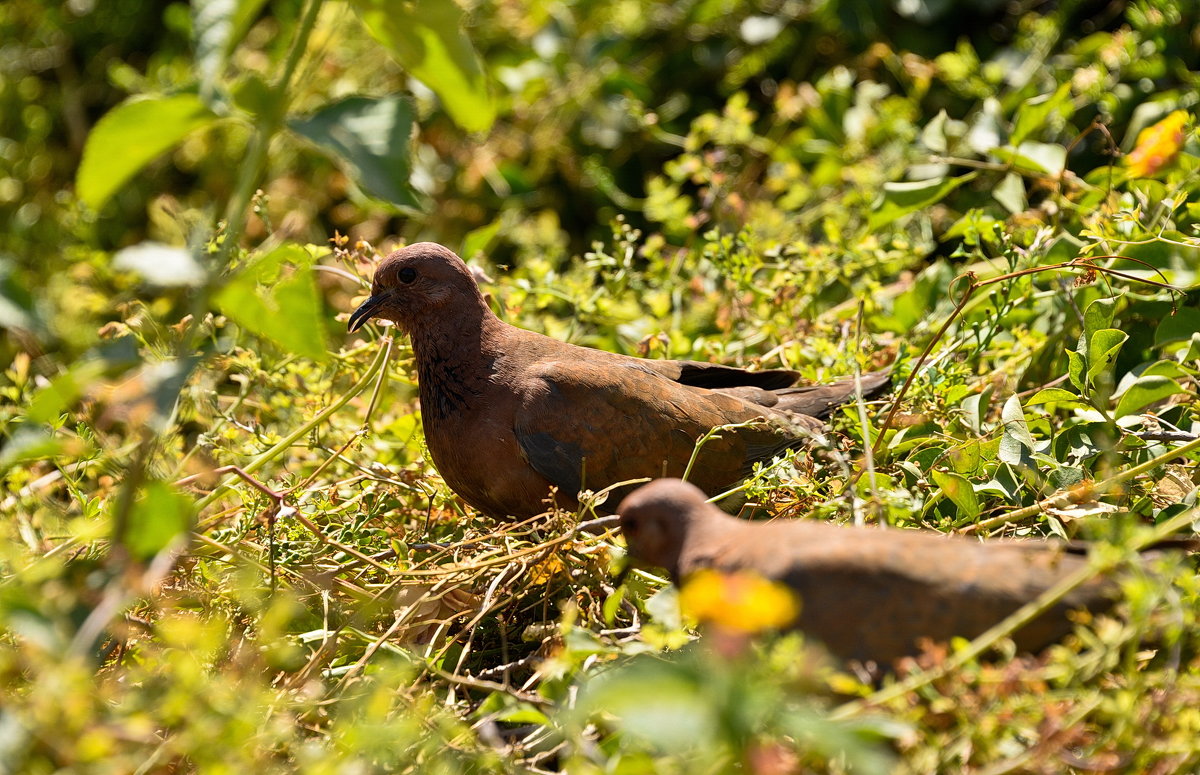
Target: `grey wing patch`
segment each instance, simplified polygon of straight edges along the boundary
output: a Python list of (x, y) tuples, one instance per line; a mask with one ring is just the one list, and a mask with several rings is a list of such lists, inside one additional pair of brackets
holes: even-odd
[(545, 432), (524, 432), (518, 427), (516, 433), (519, 445), (525, 458), (535, 470), (566, 494), (572, 497), (582, 489), (582, 474), (585, 457), (585, 453), (579, 445), (569, 442), (562, 441)]

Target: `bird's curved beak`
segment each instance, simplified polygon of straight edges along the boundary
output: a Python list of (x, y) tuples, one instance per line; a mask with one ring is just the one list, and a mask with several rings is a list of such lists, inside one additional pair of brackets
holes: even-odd
[(375, 315), (384, 302), (384, 296), (380, 294), (374, 294), (369, 297), (353, 312), (348, 321), (348, 331), (352, 333), (357, 330)]

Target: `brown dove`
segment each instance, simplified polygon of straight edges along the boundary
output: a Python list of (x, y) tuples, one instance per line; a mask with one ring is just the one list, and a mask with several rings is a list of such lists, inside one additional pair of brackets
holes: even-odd
[[(919, 530), (860, 528), (809, 521), (750, 522), (733, 518), (707, 502), (701, 489), (677, 479), (660, 479), (634, 491), (618, 507), (621, 529), (632, 557), (667, 570), (677, 583), (703, 567), (727, 572), (750, 571), (788, 586), (798, 596), (800, 612), (796, 626), (840, 657), (887, 664), (896, 658), (917, 653), (919, 638), (944, 641), (956, 636), (974, 638), (1088, 562), (1085, 557), (1069, 553), (1065, 546), (1035, 541), (997, 541), (991, 543)], [(1073, 590), (1062, 601), (1013, 635), (1019, 649), (1033, 652), (1064, 636), (1072, 628), (1066, 612), (1081, 608), (1099, 612), (1111, 605), (1115, 584), (1099, 578)]]
[[(410, 336), (415, 360), (424, 432), (432, 460), (447, 484), (471, 506), (493, 517), (528, 517), (544, 512), (553, 487), (560, 505), (575, 507), (577, 493), (586, 488), (595, 491), (632, 479), (682, 474), (699, 438), (717, 426), (738, 424), (702, 447), (689, 478), (711, 494), (732, 486), (751, 474), (753, 466), (803, 444), (824, 427), (820, 420), (855, 393), (853, 379), (823, 386), (793, 387), (799, 375), (787, 370), (752, 371), (692, 361), (642, 359), (573, 345), (509, 325), (493, 314), (465, 263), (449, 249), (433, 243), (418, 243), (389, 254), (374, 274), (371, 296), (350, 316), (348, 327), (353, 332), (374, 316), (391, 320)], [(862, 375), (863, 392), (870, 396), (889, 385), (887, 373)]]

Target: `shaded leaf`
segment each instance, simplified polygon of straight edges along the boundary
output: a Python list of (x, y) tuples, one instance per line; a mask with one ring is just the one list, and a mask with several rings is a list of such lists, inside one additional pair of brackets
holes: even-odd
[(1084, 375), (1084, 358), (1079, 352), (1072, 350), (1067, 352), (1068, 360), (1068, 375), (1070, 383), (1079, 390), (1083, 392), (1086, 388), (1086, 381)]
[(993, 198), (1012, 214), (1024, 211), (1027, 206), (1027, 202), (1024, 181), (1022, 177), (1015, 173), (1009, 173), (993, 190)]
[(177, 144), (192, 131), (211, 125), (218, 117), (194, 94), (131, 99), (113, 108), (99, 120), (87, 138), (76, 178), (76, 187), (80, 199), (95, 211), (101, 209), (116, 191), (153, 159)]
[(289, 128), (331, 154), (348, 168), (347, 172), (371, 196), (400, 205), (417, 208), (419, 203), (409, 184), (411, 168), (410, 146), (414, 115), (410, 103), (399, 97), (374, 98), (354, 96), (327, 105), (308, 118), (288, 120)]
[(488, 130), (494, 121), (495, 110), (479, 60), (462, 27), (464, 16), (462, 9), (452, 0), (350, 0), (352, 5), (372, 36), (385, 47), (407, 72), (434, 91), (455, 123), (471, 132)]
[(1200, 309), (1189, 307), (1185, 307), (1178, 310), (1175, 314), (1164, 317), (1156, 328), (1154, 341), (1156, 345), (1160, 345), (1172, 342), (1190, 340), (1200, 329)]

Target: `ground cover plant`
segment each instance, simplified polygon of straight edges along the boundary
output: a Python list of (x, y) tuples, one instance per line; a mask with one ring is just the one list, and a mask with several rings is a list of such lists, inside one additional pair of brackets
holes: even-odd
[[(512, 2), (459, 6), (449, 0), (48, 4), (14, 0), (0, 5), (0, 391), (0, 527), (0, 772), (1190, 772), (1200, 767), (1200, 688), (1195, 563), (1185, 556), (1135, 557), (1154, 539), (1195, 533), (1200, 355), (1200, 141), (1196, 128), (1200, 11), (1173, 0), (996, 4), (989, 2)], [(1094, 539), (1089, 574), (1116, 570), (1125, 595), (1114, 614), (1080, 619), (1075, 635), (1039, 656), (1013, 654), (1010, 622), (972, 643), (937, 644), (882, 678), (828, 660), (799, 636), (756, 633), (777, 611), (773, 590), (710, 587), (679, 594), (651, 569), (630, 570), (599, 493), (580, 510), (513, 524), (475, 515), (445, 487), (425, 455), (408, 342), (384, 324), (347, 336), (345, 317), (365, 297), (373, 266), (394, 244), (439, 240), (470, 261), (501, 318), (569, 341), (625, 353), (798, 370), (814, 382), (893, 365), (894, 393), (841, 408), (829, 443), (765, 468), (746, 484), (747, 516), (829, 520), (988, 535)], [(723, 595), (749, 596), (722, 634), (696, 638), (696, 621), (727, 616)]]

